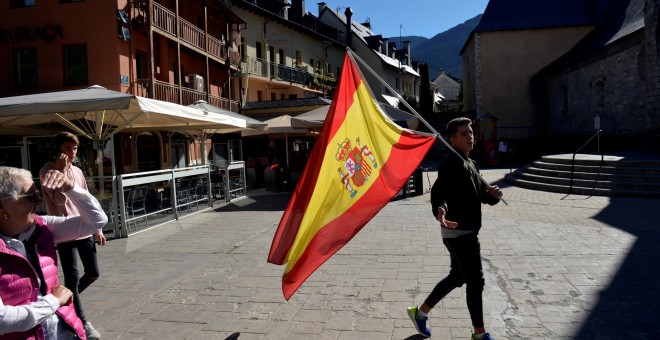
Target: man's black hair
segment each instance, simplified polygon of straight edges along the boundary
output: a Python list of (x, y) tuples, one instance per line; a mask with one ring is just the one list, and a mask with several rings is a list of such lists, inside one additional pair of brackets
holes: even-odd
[(464, 125), (468, 125), (472, 124), (472, 122), (469, 118), (465, 117), (458, 117), (448, 122), (447, 127), (447, 132), (449, 136), (453, 135), (457, 132), (459, 127)]

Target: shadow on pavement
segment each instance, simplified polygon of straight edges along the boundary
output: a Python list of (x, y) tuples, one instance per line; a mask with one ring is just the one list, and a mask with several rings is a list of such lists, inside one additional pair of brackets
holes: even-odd
[(417, 334), (404, 338), (406, 339), (403, 340), (414, 340), (429, 339), (421, 335)]
[[(627, 255), (608, 287), (600, 292), (600, 298), (588, 317), (583, 327), (575, 337), (577, 339), (650, 339), (656, 337), (660, 311), (660, 224), (660, 200), (648, 199), (630, 199), (613, 197), (609, 206), (596, 215), (594, 219), (608, 224), (636, 237)], [(593, 238), (597, 243), (601, 239)]]
[(248, 191), (248, 196), (249, 197), (225, 204), (213, 210), (219, 212), (236, 211), (283, 211), (286, 207), (292, 194), (288, 192), (271, 192), (264, 189), (257, 189), (255, 190)]

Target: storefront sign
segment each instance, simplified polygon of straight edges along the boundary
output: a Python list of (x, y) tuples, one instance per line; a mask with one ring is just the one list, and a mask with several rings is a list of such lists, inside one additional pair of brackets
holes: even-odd
[(42, 40), (49, 43), (59, 36), (62, 40), (64, 38), (62, 28), (57, 24), (51, 25), (30, 27), (24, 26), (11, 29), (0, 29), (0, 44), (14, 44), (27, 41), (29, 42), (38, 40)]

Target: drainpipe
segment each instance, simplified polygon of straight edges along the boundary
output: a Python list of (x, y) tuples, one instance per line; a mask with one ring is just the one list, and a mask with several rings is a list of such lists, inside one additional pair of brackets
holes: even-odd
[(352, 16), (353, 12), (351, 8), (347, 7), (345, 10), (346, 22), (346, 43), (347, 47), (353, 49), (352, 42)]

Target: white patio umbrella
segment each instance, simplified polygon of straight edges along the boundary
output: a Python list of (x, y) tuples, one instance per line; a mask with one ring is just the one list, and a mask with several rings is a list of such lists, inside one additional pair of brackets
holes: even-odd
[[(318, 128), (322, 126), (325, 120), (330, 105), (326, 105), (291, 118), (291, 126), (295, 128)], [(407, 127), (414, 130), (419, 126), (419, 120), (417, 117), (399, 109), (383, 103), (378, 103), (385, 114), (394, 122), (405, 122)]]
[(172, 103), (126, 94), (96, 86), (85, 89), (45, 93), (5, 98), (0, 98), (0, 128), (26, 127), (55, 122), (62, 124), (93, 140), (106, 140), (113, 134), (123, 130), (130, 131), (189, 130), (199, 130), (207, 128), (247, 128), (246, 120), (221, 114), (208, 115), (204, 111)]
[[(247, 128), (261, 131), (266, 130), (267, 124), (263, 122), (247, 116), (243, 115), (230, 111), (224, 109), (210, 104), (203, 100), (198, 100), (196, 103), (187, 106), (201, 110), (209, 114), (221, 114), (245, 120), (246, 122)], [(244, 130), (242, 129), (237, 129), (227, 128), (229, 129), (218, 130), (214, 132), (224, 133), (233, 132)]]
[(286, 151), (286, 161), (289, 165), (288, 140), (288, 134), (303, 134), (307, 133), (307, 129), (297, 129), (292, 127), (292, 117), (288, 115), (283, 115), (278, 117), (277, 117), (264, 121), (267, 125), (266, 129), (263, 131), (246, 130), (242, 131), (242, 136), (250, 136), (266, 134), (284, 134), (285, 139)]

